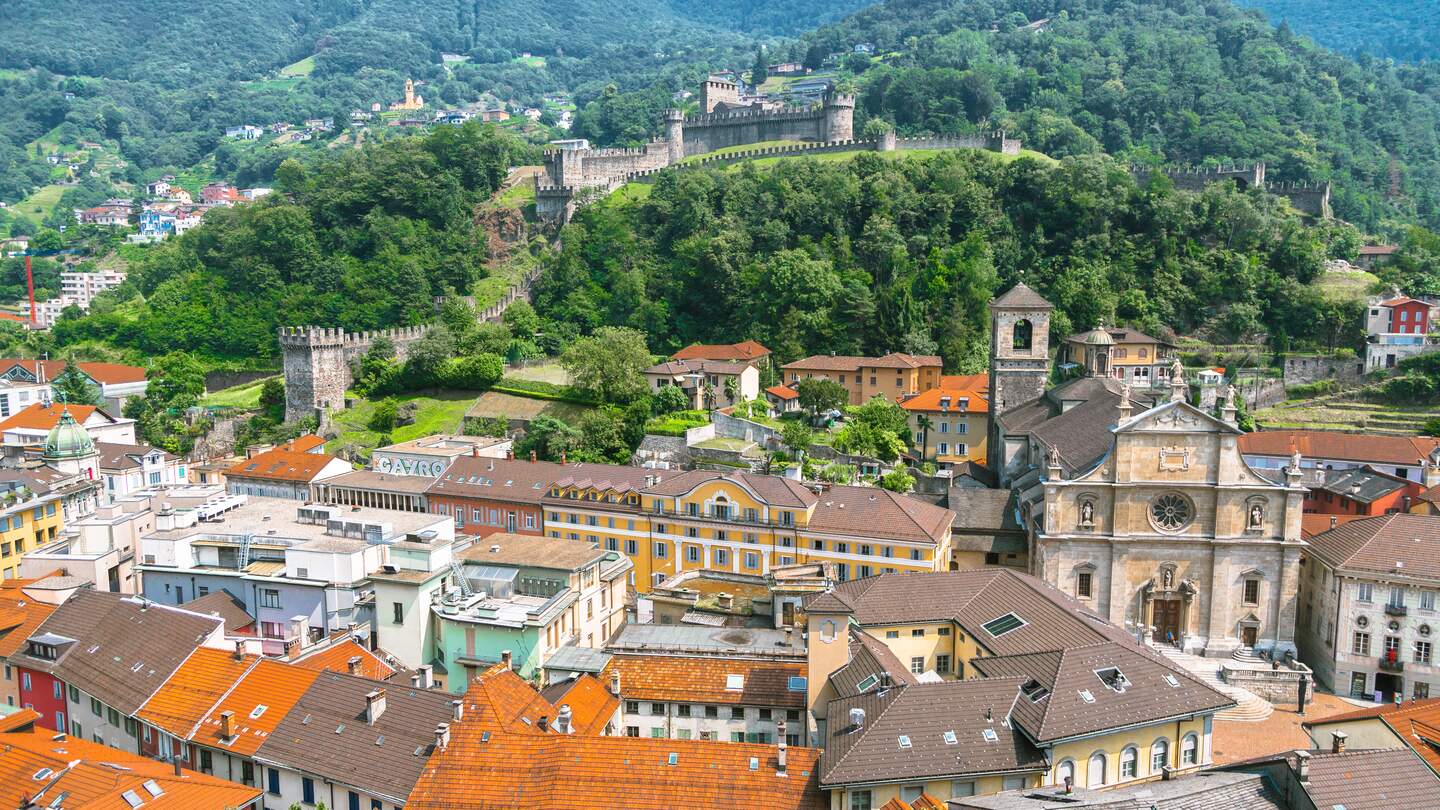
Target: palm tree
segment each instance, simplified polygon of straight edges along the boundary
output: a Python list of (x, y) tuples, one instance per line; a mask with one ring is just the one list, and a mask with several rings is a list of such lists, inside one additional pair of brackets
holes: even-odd
[(738, 403), (740, 396), (740, 392), (738, 379), (734, 376), (725, 378), (723, 388), (729, 404), (734, 405)]
[(928, 432), (934, 425), (927, 415), (923, 414), (917, 415), (916, 424), (918, 428), (922, 431), (922, 460), (928, 459)]
[(714, 409), (715, 391), (714, 385), (708, 381), (704, 383), (702, 390), (702, 397), (706, 410)]

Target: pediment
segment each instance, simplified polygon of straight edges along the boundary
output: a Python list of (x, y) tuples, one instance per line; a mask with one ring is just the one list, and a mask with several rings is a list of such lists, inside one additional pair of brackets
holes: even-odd
[(1115, 429), (1115, 433), (1140, 433), (1144, 432), (1159, 433), (1169, 432), (1198, 433), (1224, 433), (1239, 434), (1243, 431), (1184, 401), (1168, 401), (1134, 416)]

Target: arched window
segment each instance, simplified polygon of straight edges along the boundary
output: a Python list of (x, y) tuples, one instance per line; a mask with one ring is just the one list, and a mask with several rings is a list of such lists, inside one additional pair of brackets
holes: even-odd
[(1181, 762), (1183, 767), (1198, 764), (1198, 736), (1193, 733), (1186, 735), (1182, 741)]
[(1068, 778), (1070, 784), (1074, 785), (1075, 769), (1075, 762), (1070, 759), (1065, 759), (1057, 765), (1055, 784), (1064, 786)]
[(1107, 758), (1104, 752), (1097, 752), (1091, 755), (1089, 762), (1087, 780), (1087, 787), (1093, 787), (1105, 785), (1107, 781)]
[(1013, 340), (1011, 348), (1028, 351), (1032, 348), (1033, 334), (1033, 326), (1028, 320), (1022, 319), (1015, 322), (1012, 333)]
[(1159, 775), (1163, 770), (1169, 764), (1168, 741), (1164, 739), (1159, 739), (1154, 742), (1151, 748), (1151, 758), (1150, 771), (1152, 775)]
[(1120, 761), (1120, 779), (1127, 780), (1136, 778), (1138, 774), (1138, 749), (1130, 745), (1122, 750)]

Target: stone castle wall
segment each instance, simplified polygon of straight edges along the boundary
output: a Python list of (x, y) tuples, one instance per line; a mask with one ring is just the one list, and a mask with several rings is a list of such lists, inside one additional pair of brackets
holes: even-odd
[(831, 141), (826, 110), (822, 108), (810, 109), (790, 109), (782, 111), (747, 110), (687, 116), (684, 122), (684, 153), (686, 157), (708, 153), (719, 149), (766, 141), (789, 140), (820, 142)]
[(1330, 183), (1306, 184), (1267, 181), (1265, 164), (1258, 163), (1245, 166), (1215, 167), (1210, 168), (1189, 166), (1154, 169), (1141, 166), (1131, 166), (1130, 171), (1137, 184), (1144, 184), (1155, 171), (1168, 177), (1178, 189), (1200, 192), (1209, 184), (1225, 181), (1233, 182), (1241, 189), (1260, 188), (1272, 194), (1286, 198), (1295, 209), (1313, 218), (1324, 219), (1333, 216), (1330, 204), (1331, 188)]
[(344, 406), (344, 393), (352, 384), (351, 361), (361, 355), (382, 336), (390, 339), (395, 346), (397, 358), (404, 360), (410, 345), (428, 333), (428, 325), (370, 332), (348, 333), (338, 328), (306, 326), (280, 328), (278, 338), (282, 353), (286, 400), (285, 421), (291, 422), (316, 413), (322, 416), (327, 411)]

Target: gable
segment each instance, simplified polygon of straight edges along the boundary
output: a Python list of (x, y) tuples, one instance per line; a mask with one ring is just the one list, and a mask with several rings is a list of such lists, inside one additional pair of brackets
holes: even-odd
[(1115, 428), (1116, 434), (1139, 433), (1187, 433), (1242, 434), (1239, 429), (1186, 402), (1180, 401), (1168, 401), (1136, 415)]

